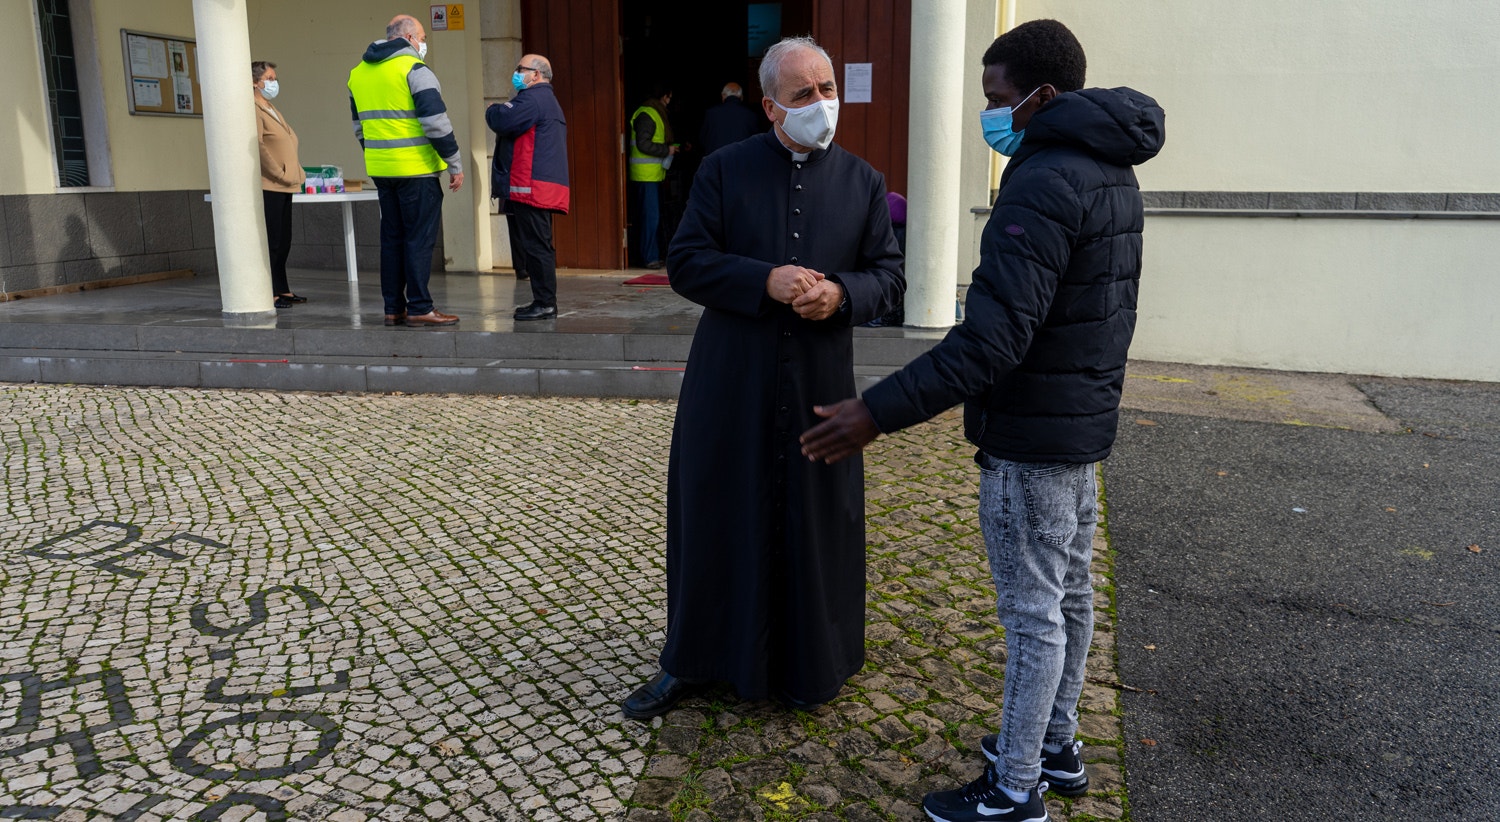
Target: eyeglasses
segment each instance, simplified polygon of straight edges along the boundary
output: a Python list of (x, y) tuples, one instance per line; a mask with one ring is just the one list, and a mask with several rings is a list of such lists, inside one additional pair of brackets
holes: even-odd
[(521, 65), (516, 66), (516, 72), (528, 71), (537, 72), (539, 73), (539, 69), (532, 67)]

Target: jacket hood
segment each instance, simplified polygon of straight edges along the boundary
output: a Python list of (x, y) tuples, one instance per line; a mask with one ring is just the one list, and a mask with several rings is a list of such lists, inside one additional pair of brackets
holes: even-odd
[(363, 61), (367, 63), (380, 63), (404, 52), (408, 52), (412, 57), (417, 57), (417, 53), (404, 38), (397, 38), (390, 40), (381, 40), (372, 42), (363, 55)]
[(1059, 95), (1035, 114), (1025, 128), (1025, 138), (1017, 155), (1029, 154), (1051, 144), (1073, 146), (1105, 161), (1118, 165), (1139, 165), (1157, 155), (1164, 142), (1164, 111), (1151, 97), (1129, 88), (1091, 88)]

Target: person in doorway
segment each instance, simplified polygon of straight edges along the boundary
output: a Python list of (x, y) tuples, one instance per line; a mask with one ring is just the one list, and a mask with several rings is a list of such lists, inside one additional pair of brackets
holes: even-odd
[(905, 290), (880, 172), (833, 143), (838, 109), (837, 88), (829, 56), (809, 37), (785, 39), (768, 50), (760, 68), (765, 110), (774, 127), (755, 138), (730, 145), (703, 159), (683, 221), (671, 244), (668, 271), (673, 290), (704, 307), (690, 351), (673, 431), (667, 487), (667, 631), (658, 674), (623, 701), (623, 714), (638, 720), (660, 715), (705, 682), (728, 682), (744, 700), (773, 697), (800, 709), (830, 700), (864, 663), (865, 571), (863, 472), (858, 459), (827, 466), (800, 459), (796, 434), (813, 422), (812, 404), (854, 392), (852, 327), (887, 312)]
[(277, 309), (288, 308), (307, 299), (294, 293), (289, 286), (286, 265), (291, 247), (293, 194), (300, 192), (306, 176), (298, 156), (298, 139), (296, 133), (271, 101), (279, 95), (279, 83), (276, 64), (265, 61), (256, 61), (251, 64), (257, 119), (262, 189), (274, 303)]
[(743, 88), (737, 83), (729, 81), (721, 91), (721, 103), (707, 110), (700, 131), (699, 145), (705, 157), (720, 148), (756, 135), (764, 130), (763, 122), (757, 114), (745, 105)]
[[(907, 202), (903, 195), (896, 192), (889, 192), (886, 197), (891, 216), (893, 231), (903, 258), (903, 275), (906, 243)], [(865, 323), (865, 327), (901, 327), (904, 323), (904, 294), (903, 300), (897, 303), (887, 314)]]
[(1093, 622), (1091, 547), (1097, 518), (1096, 463), (1108, 456), (1114, 440), (1141, 269), (1143, 204), (1133, 167), (1156, 156), (1164, 142), (1164, 113), (1152, 98), (1128, 88), (1084, 89), (1085, 54), (1071, 31), (1054, 19), (1024, 23), (995, 40), (983, 56), (983, 88), (989, 103), (981, 118), (987, 144), (1010, 159), (1002, 176), (999, 197), (982, 235), (981, 258), (968, 294), (966, 320), (926, 353), (856, 398), (814, 409), (826, 421), (803, 434), (804, 455), (821, 464), (838, 464), (879, 436), (919, 423), (964, 400), (966, 437), (979, 448), (976, 459), (981, 467), (979, 513), (1008, 649), (1000, 732), (980, 740), (988, 764), (979, 779), (960, 789), (929, 793), (923, 801), (926, 814), (939, 822), (982, 820), (1045, 820), (1044, 791), (1074, 796), (1087, 791), (1088, 777), (1074, 734)]
[(492, 178), (492, 194), (501, 200), (509, 232), (513, 265), (518, 278), (530, 280), (532, 303), (517, 308), (513, 316), (518, 322), (556, 318), (556, 256), (552, 230), (553, 212), (568, 214), (569, 200), (565, 118), (551, 85), (553, 73), (549, 60), (539, 54), (523, 55), (511, 79), (517, 94), (512, 100), (488, 107), (485, 120), (497, 136)]
[(680, 149), (675, 143), (667, 111), (673, 93), (669, 86), (659, 83), (653, 87), (651, 96), (632, 114), (630, 130), (631, 138), (628, 166), (628, 180), (638, 224), (637, 255), (646, 268), (655, 270), (663, 267), (660, 236), (661, 190), (670, 160)]
[(438, 176), (445, 168), (450, 176), (449, 190), (459, 192), (464, 180), (458, 147), (435, 74), (422, 62), (427, 52), (426, 34), (419, 21), (408, 15), (397, 15), (387, 26), (385, 39), (372, 42), (348, 80), (355, 135), (363, 149), (366, 168), (376, 186), (380, 209), (381, 279), (386, 325), (443, 326), (459, 323), (459, 317), (436, 311), (429, 289), (433, 251), (440, 226), (443, 192)]

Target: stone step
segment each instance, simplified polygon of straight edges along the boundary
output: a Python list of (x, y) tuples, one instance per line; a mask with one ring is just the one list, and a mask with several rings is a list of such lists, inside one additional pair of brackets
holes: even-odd
[[(233, 352), (150, 351), (0, 348), (0, 382), (181, 387), (293, 391), (403, 393), (478, 393), (519, 396), (677, 398), (685, 364), (679, 360), (583, 359), (317, 355)], [(860, 364), (855, 367), (856, 385), (860, 392), (894, 370), (896, 366)], [(423, 335), (434, 332), (408, 332)]]
[[(202, 353), (234, 358), (296, 358), (315, 360), (338, 357), (372, 357), (477, 360), (505, 359), (619, 361), (628, 363), (681, 362), (687, 359), (692, 337), (687, 334), (637, 333), (573, 333), (391, 328), (294, 328), (252, 329), (181, 325), (121, 325), (19, 322), (0, 324), (0, 354), (14, 355), (35, 350), (123, 353)], [(937, 338), (885, 335), (859, 330), (855, 338), (856, 365), (903, 365), (933, 345)]]

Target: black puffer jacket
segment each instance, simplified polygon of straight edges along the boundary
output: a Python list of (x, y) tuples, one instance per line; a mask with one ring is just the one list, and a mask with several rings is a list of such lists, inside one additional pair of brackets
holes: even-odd
[(866, 392), (863, 397), (881, 431), (888, 433), (910, 426), (966, 400), (965, 435), (990, 456), (1014, 461), (1087, 463), (1106, 458), (1114, 441), (1127, 352), (1133, 334), (1142, 254), (1143, 206), (1133, 167), (1157, 155), (1164, 141), (1164, 113), (1154, 100), (1132, 89), (1085, 89), (1059, 95), (1038, 111), (1028, 123), (1023, 142), (1003, 173), (999, 198), (982, 235), (981, 258), (967, 297), (965, 323), (954, 328), (937, 346)]

